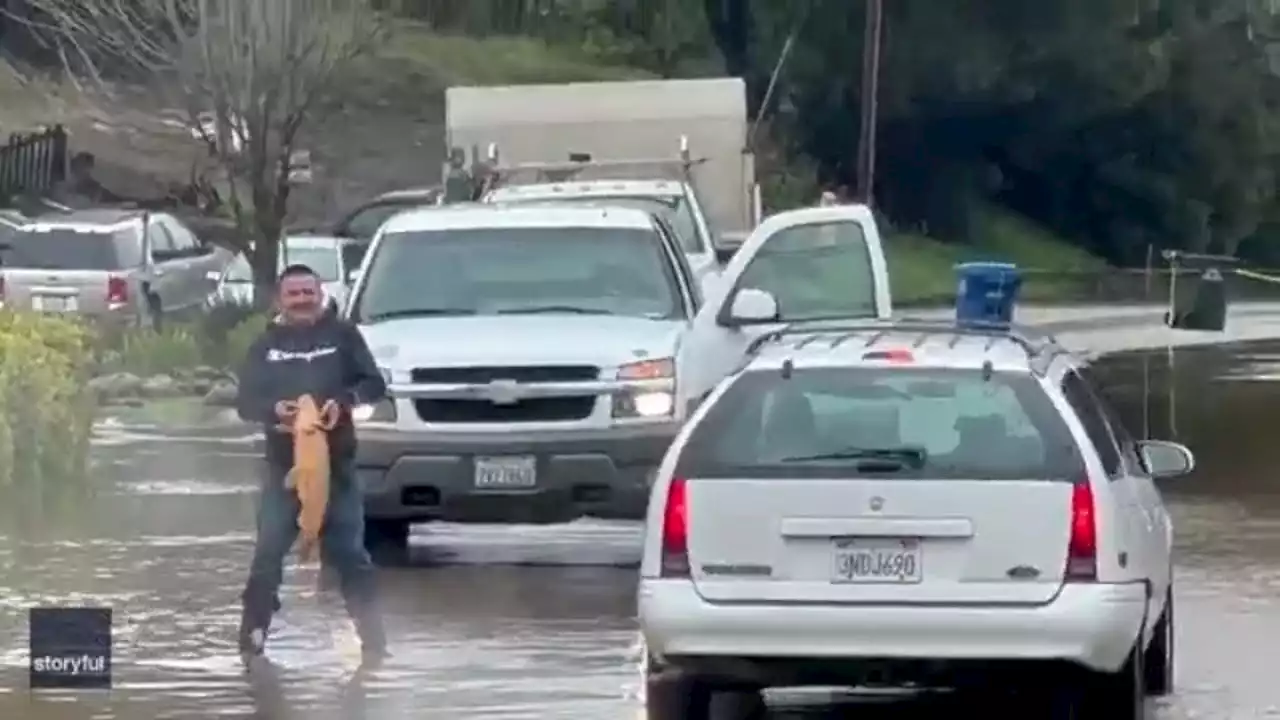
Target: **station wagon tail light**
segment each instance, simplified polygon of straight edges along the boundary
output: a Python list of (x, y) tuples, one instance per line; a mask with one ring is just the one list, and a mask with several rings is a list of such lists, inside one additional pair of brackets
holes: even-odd
[(1064, 578), (1068, 581), (1092, 581), (1097, 579), (1097, 532), (1094, 493), (1088, 480), (1072, 485), (1070, 528), (1070, 537), (1068, 545), (1068, 554)]
[(110, 276), (107, 282), (107, 301), (111, 304), (122, 305), (127, 303), (129, 294), (127, 282), (125, 278), (118, 276)]
[(690, 577), (690, 565), (688, 555), (688, 514), (687, 481), (682, 478), (673, 478), (669, 484), (664, 508), (661, 541), (660, 576), (666, 578)]

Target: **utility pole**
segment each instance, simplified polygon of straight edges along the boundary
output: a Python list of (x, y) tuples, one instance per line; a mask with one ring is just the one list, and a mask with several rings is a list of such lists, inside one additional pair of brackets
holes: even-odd
[(877, 102), (883, 16), (883, 0), (865, 0), (866, 5), (860, 103), (861, 115), (857, 163), (857, 201), (871, 206), (873, 199), (876, 152), (878, 104)]

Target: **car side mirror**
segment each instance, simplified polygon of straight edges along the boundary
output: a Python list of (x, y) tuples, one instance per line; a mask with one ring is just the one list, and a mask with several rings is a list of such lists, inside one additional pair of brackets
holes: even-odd
[(742, 246), (746, 239), (747, 233), (734, 233), (730, 232), (718, 235), (715, 239), (713, 251), (716, 259), (718, 263), (723, 266), (728, 264)]
[(222, 272), (215, 270), (211, 270), (206, 273), (206, 277), (208, 280), (216, 282), (220, 280), (222, 276)]
[(1184, 476), (1191, 473), (1195, 468), (1194, 454), (1185, 446), (1178, 443), (1166, 441), (1149, 440), (1136, 443), (1139, 454), (1147, 472), (1154, 478), (1168, 478)]
[(722, 310), (719, 322), (722, 326), (729, 327), (776, 322), (779, 316), (779, 306), (773, 294), (756, 288), (743, 288), (736, 293), (726, 312)]

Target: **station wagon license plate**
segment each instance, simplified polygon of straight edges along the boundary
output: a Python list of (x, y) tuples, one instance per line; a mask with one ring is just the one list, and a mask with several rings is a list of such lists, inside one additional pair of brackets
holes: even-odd
[(923, 576), (923, 552), (919, 539), (881, 538), (835, 538), (832, 544), (832, 582), (840, 584), (854, 583), (905, 584), (921, 583)]
[(532, 456), (505, 456), (503, 457), (479, 457), (475, 458), (474, 484), (477, 489), (496, 490), (521, 490), (536, 487), (536, 458)]

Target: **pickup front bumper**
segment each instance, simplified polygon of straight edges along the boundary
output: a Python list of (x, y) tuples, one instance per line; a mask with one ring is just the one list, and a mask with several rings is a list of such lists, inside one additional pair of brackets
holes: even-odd
[[(358, 431), (357, 472), (365, 491), (366, 516), (379, 520), (415, 522), (438, 520), (461, 522), (526, 523), (563, 522), (585, 516), (621, 519), (643, 519), (653, 473), (679, 429), (677, 422), (584, 431), (441, 432), (409, 431), (363, 427)], [(530, 486), (493, 488), (478, 482), (477, 460), (531, 458), (535, 472)]]

